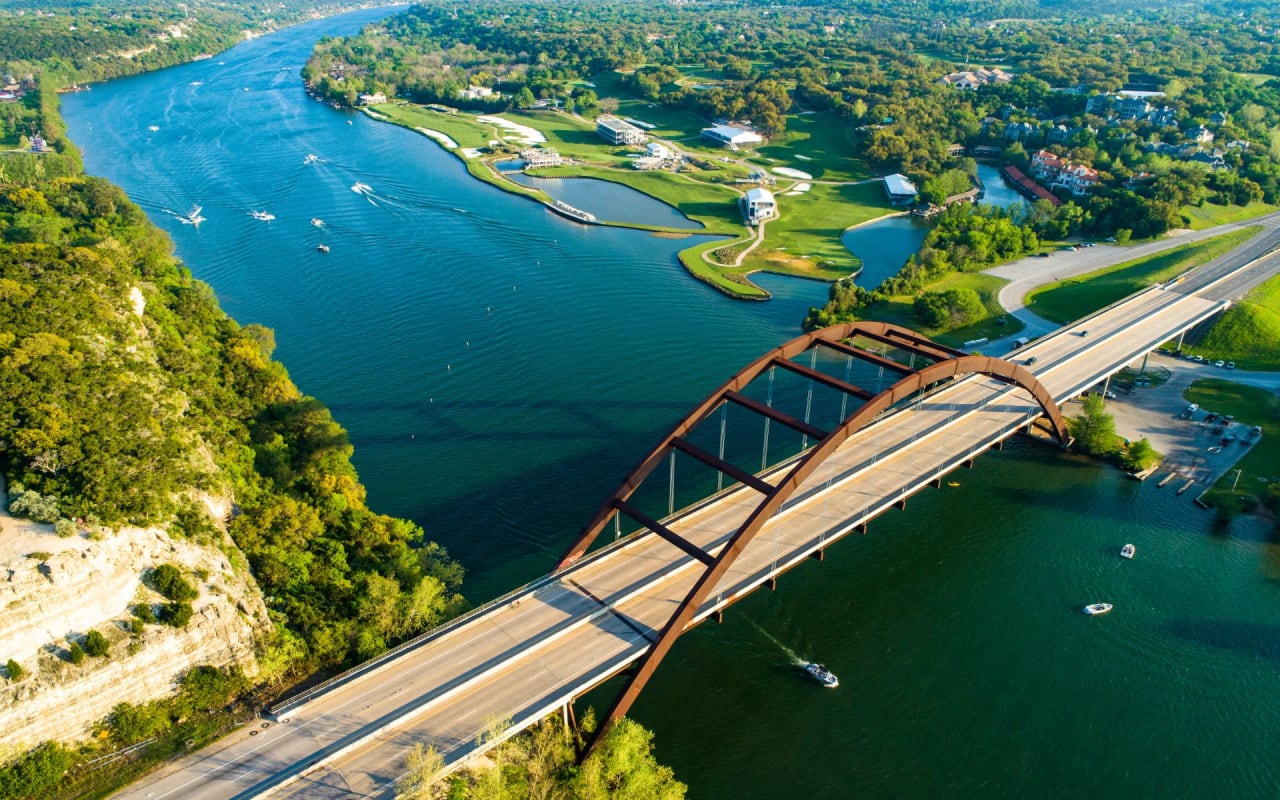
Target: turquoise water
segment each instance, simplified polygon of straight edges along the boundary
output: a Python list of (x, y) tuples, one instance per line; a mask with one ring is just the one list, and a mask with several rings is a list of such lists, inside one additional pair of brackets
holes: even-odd
[[(324, 400), (350, 432), (373, 507), (417, 520), (468, 566), (468, 596), (479, 602), (543, 572), (634, 462), (702, 396), (757, 354), (796, 334), (805, 309), (825, 299), (824, 284), (763, 276), (773, 302), (736, 303), (690, 279), (674, 260), (681, 243), (639, 232), (578, 225), (471, 179), (456, 159), (417, 134), (308, 101), (297, 75), (313, 40), (387, 13), (372, 9), (247, 42), (221, 57), (64, 96), (66, 117), (90, 171), (119, 183), (167, 231), (195, 275), (211, 283), (234, 318), (275, 327), (282, 359), (302, 389)], [(990, 797), (1271, 797), (1280, 776), (1269, 735), (1280, 723), (1280, 706), (1271, 699), (1280, 674), (1280, 550), (1261, 524), (1243, 520), (1220, 532), (1188, 499), (1037, 444), (1021, 442), (952, 478), (962, 485), (926, 494), (782, 580), (777, 594), (758, 594), (679, 642), (636, 707), (634, 716), (657, 732), (658, 752), (699, 798)], [(842, 678), (834, 692), (807, 682), (786, 651), (823, 661)], [(1088, 619), (1078, 608), (1101, 599), (1117, 605), (1109, 616)], [(206, 221), (196, 230), (174, 215), (203, 205)], [(1117, 556), (1125, 541), (1139, 547), (1132, 563)], [(251, 210), (269, 210), (275, 221), (254, 220)]]

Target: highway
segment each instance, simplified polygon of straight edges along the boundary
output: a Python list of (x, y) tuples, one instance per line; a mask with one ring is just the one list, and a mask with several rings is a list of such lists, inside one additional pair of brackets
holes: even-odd
[[(540, 580), (364, 674), (279, 715), (279, 721), (255, 723), (123, 790), (121, 798), (203, 798), (391, 796), (407, 750), (418, 742), (433, 744), (452, 765), (477, 749), (476, 737), (495, 720), (509, 721), (508, 734), (521, 730), (628, 665), (643, 653), (700, 574), (694, 559), (656, 535), (643, 532), (591, 554), (563, 571)], [(698, 614), (700, 619), (729, 604), (1025, 426), (1042, 412), (1027, 392), (981, 375), (958, 381), (884, 417), (848, 440), (809, 478), (738, 559)], [(1220, 310), (1227, 301), (1280, 270), (1280, 231), (1272, 229), (1169, 287), (1153, 287), (1033, 343), (1009, 356), (1029, 368), (1060, 403)], [(739, 486), (666, 522), (672, 530), (714, 554), (759, 502), (760, 494)]]

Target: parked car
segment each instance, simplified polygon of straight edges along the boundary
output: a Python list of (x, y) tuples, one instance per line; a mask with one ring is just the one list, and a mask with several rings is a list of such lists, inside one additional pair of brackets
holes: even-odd
[(1225, 365), (1226, 370), (1227, 369), (1235, 369), (1236, 365), (1233, 361), (1228, 361)]
[(1221, 360), (1217, 360), (1219, 361), (1214, 362), (1214, 367), (1219, 368), (1224, 368), (1225, 366), (1225, 361)]

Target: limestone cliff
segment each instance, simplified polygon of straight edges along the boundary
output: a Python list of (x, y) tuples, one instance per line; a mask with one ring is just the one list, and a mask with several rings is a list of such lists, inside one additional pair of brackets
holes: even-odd
[[(162, 530), (130, 528), (59, 538), (51, 526), (32, 523), (0, 512), (0, 664), (13, 658), (26, 674), (21, 681), (0, 681), (0, 756), (48, 739), (71, 742), (88, 736), (94, 723), (106, 717), (118, 702), (140, 703), (172, 694), (178, 678), (194, 665), (238, 666), (249, 676), (256, 673), (254, 637), (268, 625), (262, 597), (248, 574), (243, 558), (227, 538), (223, 550), (172, 537)], [(165, 600), (142, 583), (144, 572), (166, 562), (178, 566), (199, 591), (190, 623), (182, 629), (148, 623), (141, 634), (130, 633), (131, 609), (137, 602), (157, 605)], [(74, 665), (67, 660), (70, 641), (82, 642), (89, 630), (98, 630), (111, 644), (109, 655)], [(0, 509), (8, 506), (0, 485)]]

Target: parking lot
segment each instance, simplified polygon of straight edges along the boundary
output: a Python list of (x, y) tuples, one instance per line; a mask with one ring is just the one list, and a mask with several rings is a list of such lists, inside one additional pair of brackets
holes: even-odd
[[(1130, 441), (1146, 437), (1153, 448), (1164, 455), (1162, 466), (1152, 478), (1160, 480), (1173, 470), (1177, 475), (1175, 482), (1179, 488), (1190, 478), (1197, 483), (1188, 493), (1188, 498), (1196, 497), (1230, 469), (1259, 439), (1251, 433), (1250, 426), (1220, 417), (1212, 418), (1213, 409), (1191, 409), (1182, 394), (1194, 381), (1212, 377), (1262, 386), (1275, 390), (1280, 383), (1280, 376), (1268, 373), (1253, 373), (1186, 360), (1154, 353), (1148, 364), (1169, 370), (1170, 378), (1160, 386), (1123, 391), (1112, 391), (1106, 407), (1115, 419), (1117, 433)], [(1079, 412), (1070, 406), (1064, 412), (1070, 415)]]

